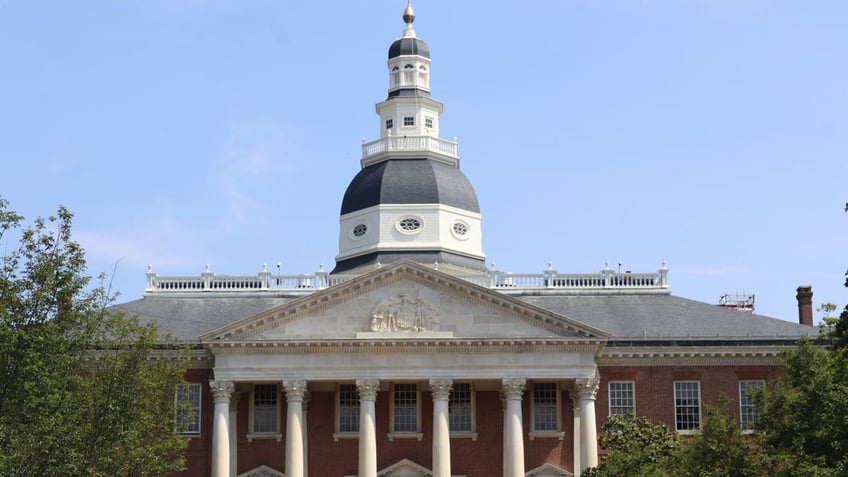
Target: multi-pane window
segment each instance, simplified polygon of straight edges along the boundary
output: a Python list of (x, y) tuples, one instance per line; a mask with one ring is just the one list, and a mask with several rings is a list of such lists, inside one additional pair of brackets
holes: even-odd
[(418, 389), (416, 384), (395, 384), (393, 391), (393, 432), (418, 432)]
[(425, 127), (428, 128), (433, 128), (433, 125), (434, 123), (432, 118), (425, 118)]
[(752, 430), (758, 418), (758, 413), (754, 402), (751, 396), (753, 391), (757, 389), (762, 388), (765, 384), (763, 380), (739, 380), (739, 387), (740, 419), (740, 425), (743, 430)]
[(688, 432), (697, 431), (700, 426), (701, 411), (700, 400), (700, 383), (697, 381), (675, 381), (674, 386), (675, 412), (675, 427), (678, 432)]
[(178, 385), (175, 396), (175, 421), (177, 432), (185, 434), (200, 434), (201, 410), (201, 384), (197, 383), (190, 383)]
[(393, 128), (393, 119), (386, 119), (385, 122), (385, 127), (388, 131), (389, 130)]
[(403, 119), (403, 125), (406, 126), (413, 126), (415, 125), (414, 116), (404, 116)]
[(255, 384), (253, 396), (253, 433), (278, 433), (278, 390), (276, 384)]
[(360, 405), (356, 387), (354, 384), (340, 384), (338, 392), (338, 432), (344, 433), (347, 432), (354, 433), (359, 431), (359, 417)]
[(450, 394), (449, 407), (449, 430), (455, 432), (472, 432), (472, 389), (470, 383), (454, 383)]
[(611, 381), (608, 383), (609, 395), (609, 415), (635, 415), (634, 383), (630, 381)]
[(558, 402), (557, 383), (534, 383), (533, 388), (533, 431), (559, 431), (558, 412), (557, 406)]

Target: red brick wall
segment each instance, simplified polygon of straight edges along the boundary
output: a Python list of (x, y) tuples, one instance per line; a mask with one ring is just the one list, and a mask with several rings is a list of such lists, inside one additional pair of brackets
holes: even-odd
[[(722, 393), (727, 394), (738, 417), (738, 379), (773, 379), (781, 374), (780, 366), (616, 366), (600, 368), (601, 381), (596, 403), (598, 432), (608, 416), (608, 381), (613, 380), (633, 380), (635, 384), (637, 414), (674, 426), (673, 381), (678, 380), (698, 380), (701, 384), (702, 403), (716, 404)], [(503, 448), (503, 412), (498, 391), (479, 391), (475, 393), (477, 441), (464, 438), (451, 438), (452, 473), (481, 477), (501, 474)], [(358, 474), (358, 439), (332, 440), (335, 429), (335, 392), (312, 392), (308, 406), (308, 466), (311, 475), (323, 477), (339, 477)], [(432, 397), (429, 392), (421, 391), (421, 428), (424, 438), (420, 442), (415, 439), (388, 439), (390, 424), (390, 392), (379, 392), (376, 404), (378, 470), (406, 458), (430, 469), (432, 458)], [(563, 391), (560, 396), (563, 439), (547, 438), (529, 439), (531, 420), (530, 383), (523, 402), (525, 433), (525, 466), (528, 471), (549, 462), (572, 472), (573, 452), (573, 407), (569, 392)], [(237, 411), (238, 472), (243, 473), (262, 464), (284, 471), (285, 442), (272, 439), (259, 439), (247, 443), (250, 393), (244, 385)], [(208, 387), (209, 370), (192, 370), (186, 375), (189, 381), (203, 383), (203, 399), (201, 435), (191, 440), (186, 454), (189, 470), (178, 475), (192, 476), (209, 475), (213, 408), (212, 397)], [(282, 393), (280, 433), (285, 435), (285, 397)]]
[(653, 420), (667, 423), (674, 430), (674, 380), (693, 380), (700, 381), (702, 404), (717, 405), (721, 395), (725, 394), (729, 397), (737, 419), (739, 418), (738, 399), (738, 381), (745, 379), (758, 379), (771, 380), (780, 375), (782, 367), (778, 366), (636, 366), (632, 367), (600, 367), (601, 381), (596, 403), (597, 420), (599, 432), (609, 413), (608, 381), (613, 380), (629, 380), (635, 382), (635, 400), (636, 414)]

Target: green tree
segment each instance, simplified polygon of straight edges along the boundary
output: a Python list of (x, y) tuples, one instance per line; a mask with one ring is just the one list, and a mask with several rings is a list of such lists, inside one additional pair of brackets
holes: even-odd
[(674, 461), (677, 465), (674, 475), (682, 477), (761, 477), (765, 475), (766, 467), (766, 459), (757, 445), (756, 437), (743, 434), (739, 424), (730, 411), (729, 399), (723, 395), (718, 407), (706, 405), (706, 415), (699, 432), (688, 441)]
[(785, 376), (777, 381), (772, 389), (763, 390), (755, 397), (759, 410), (758, 428), (763, 431), (763, 442), (768, 453), (771, 457), (775, 475), (782, 476), (805, 475), (823, 477), (848, 475), (848, 405), (848, 347), (827, 349), (808, 339), (802, 339), (797, 347), (782, 351), (782, 359), (785, 369)]
[(0, 197), (0, 245), (7, 251), (0, 260), (0, 476), (60, 475), (65, 476), (160, 476), (183, 468), (186, 439), (174, 432), (174, 390), (184, 374), (184, 349), (159, 334), (153, 326), (140, 326), (135, 320), (109, 311), (111, 297), (102, 280), (97, 285), (87, 276), (83, 249), (71, 237), (72, 214), (61, 206), (55, 216), (35, 219), (28, 227), (21, 216), (10, 210), (6, 201)]
[(598, 467), (590, 469), (581, 474), (585, 477), (617, 477), (621, 476), (644, 477), (670, 477), (674, 475), (671, 471), (673, 459), (680, 449), (681, 442), (677, 434), (671, 432), (665, 424), (655, 423), (644, 417), (621, 416), (612, 415), (604, 425), (599, 440), (600, 447), (610, 452), (603, 459)]

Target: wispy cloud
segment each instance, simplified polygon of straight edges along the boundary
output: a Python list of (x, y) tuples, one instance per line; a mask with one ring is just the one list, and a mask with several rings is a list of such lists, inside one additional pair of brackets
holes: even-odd
[(686, 270), (682, 270), (678, 273), (686, 274), (704, 276), (722, 276), (750, 273), (751, 269), (745, 267), (735, 266), (723, 266), (721, 267)]
[(202, 251), (198, 249), (197, 241), (192, 238), (191, 228), (174, 219), (171, 211), (166, 209), (157, 217), (137, 222), (130, 227), (95, 230), (74, 231), (75, 238), (84, 248), (89, 261), (103, 263), (122, 263), (129, 266), (144, 267), (150, 264), (160, 267), (177, 268), (202, 264)]
[(222, 207), (225, 212), (221, 222), (224, 227), (239, 226), (259, 214), (269, 212), (268, 200), (277, 196), (275, 190), (286, 171), (290, 149), (285, 130), (281, 125), (271, 121), (264, 120), (233, 126), (224, 145), (215, 180), (223, 201)]

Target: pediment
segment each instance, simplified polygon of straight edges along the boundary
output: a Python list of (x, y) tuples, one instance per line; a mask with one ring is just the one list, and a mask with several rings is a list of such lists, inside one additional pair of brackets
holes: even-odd
[(552, 464), (544, 464), (534, 469), (529, 471), (524, 475), (527, 477), (573, 477), (572, 473)]
[(251, 470), (241, 474), (237, 477), (285, 477), (285, 474), (267, 466), (262, 465)]
[(355, 278), (233, 323), (199, 338), (208, 343), (236, 342), (293, 342), (339, 340), (382, 340), (506, 339), (521, 340), (566, 338), (604, 340), (609, 336), (606, 332), (555, 313), (414, 262), (399, 261)]
[(377, 474), (378, 477), (422, 477), (431, 476), (432, 472), (428, 469), (408, 459), (404, 459), (396, 463), (381, 470)]

